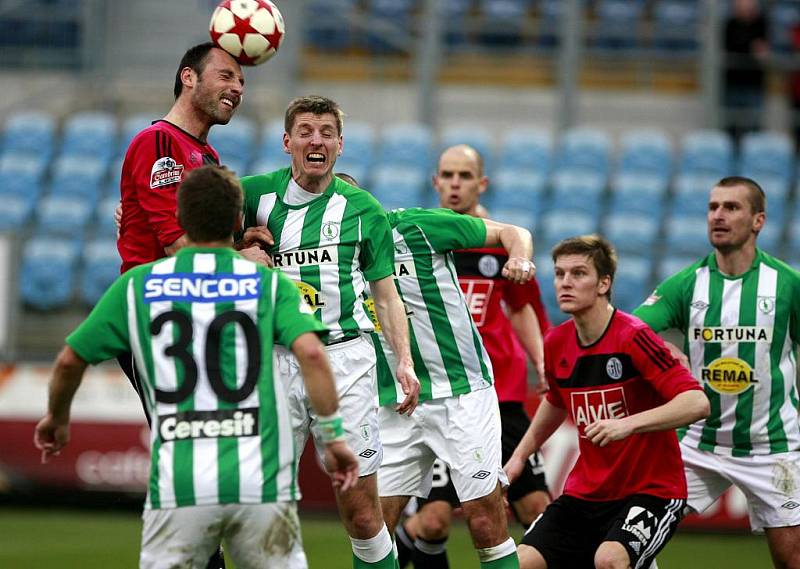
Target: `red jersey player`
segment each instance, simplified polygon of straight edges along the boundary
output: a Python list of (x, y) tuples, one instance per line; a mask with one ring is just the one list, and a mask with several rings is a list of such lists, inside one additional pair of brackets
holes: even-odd
[(709, 403), (700, 386), (649, 327), (635, 317), (614, 309), (609, 303), (617, 256), (608, 241), (594, 235), (563, 240), (553, 250), (556, 294), (560, 309), (572, 318), (547, 333), (545, 340), (545, 370), (550, 389), (535, 414), (532, 424), (505, 467), (510, 480), (518, 476), (530, 455), (539, 448), (568, 416), (575, 422), (579, 437), (579, 457), (565, 484), (564, 494), (553, 502), (528, 530), (518, 548), (521, 569), (544, 569), (551, 567), (593, 568), (648, 567), (675, 531), (685, 505), (687, 493), (682, 461), (674, 428), (694, 422), (709, 414)]

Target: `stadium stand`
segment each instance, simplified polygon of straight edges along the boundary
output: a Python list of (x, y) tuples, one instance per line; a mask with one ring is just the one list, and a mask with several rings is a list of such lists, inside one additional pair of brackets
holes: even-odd
[(497, 159), (498, 166), (502, 168), (518, 168), (537, 171), (543, 176), (548, 176), (552, 165), (554, 143), (552, 133), (548, 130), (543, 128), (523, 127), (514, 127), (505, 132), (500, 142)]
[(19, 288), (22, 300), (30, 307), (39, 310), (50, 310), (63, 308), (68, 305), (73, 296), (73, 289), (76, 265), (80, 255), (81, 243), (76, 239), (66, 239), (60, 236), (48, 235), (37, 235), (29, 240), (24, 246), (21, 269), (19, 275)]
[(52, 195), (42, 198), (37, 205), (37, 218), (35, 228), (36, 234), (48, 234), (53, 236), (70, 237), (82, 235), (87, 228), (91, 217), (94, 211), (94, 203), (79, 196), (63, 194), (59, 195)]
[(78, 289), (79, 299), (88, 307), (93, 307), (105, 291), (114, 281), (118, 277), (121, 262), (114, 241), (104, 236), (87, 242), (83, 248), (78, 276)]
[(62, 137), (61, 151), (62, 155), (83, 157), (88, 156), (109, 160), (117, 152), (117, 124), (116, 119), (112, 114), (100, 111), (87, 111), (73, 114), (65, 122)]
[(378, 164), (391, 164), (401, 166), (409, 166), (427, 169), (432, 168), (434, 159), (433, 152), (433, 132), (429, 126), (417, 123), (396, 123), (387, 125), (382, 128), (378, 160)]
[[(252, 159), (256, 143), (257, 128), (253, 120), (242, 116), (236, 116), (223, 128), (212, 129), (209, 134), (208, 140), (219, 154), (221, 163), (226, 164), (233, 170), (242, 174)], [(235, 160), (237, 168), (231, 167), (230, 163)]]
[(682, 140), (679, 168), (679, 173), (700, 174), (708, 174), (715, 177), (720, 178), (734, 171), (734, 144), (730, 135), (722, 130), (707, 130), (696, 130), (685, 135)]
[(426, 181), (425, 171), (418, 168), (403, 166), (380, 165), (376, 167), (369, 190), (382, 205), (387, 210), (398, 208), (418, 207), (422, 203), (423, 197), (421, 193)]
[(2, 150), (7, 153), (14, 152), (21, 154), (33, 154), (46, 157), (52, 153), (54, 145), (56, 121), (54, 117), (45, 111), (24, 111), (12, 114), (6, 122), (3, 134), (3, 141)]

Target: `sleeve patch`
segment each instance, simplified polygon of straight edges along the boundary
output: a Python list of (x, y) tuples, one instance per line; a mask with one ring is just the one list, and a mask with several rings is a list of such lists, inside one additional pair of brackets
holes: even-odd
[(645, 306), (649, 306), (653, 305), (659, 301), (661, 297), (661, 296), (657, 294), (655, 292), (648, 296), (647, 298), (642, 304)]
[(184, 168), (183, 164), (179, 164), (172, 158), (167, 156), (158, 159), (153, 165), (151, 169), (150, 188), (153, 189), (178, 183), (181, 181)]

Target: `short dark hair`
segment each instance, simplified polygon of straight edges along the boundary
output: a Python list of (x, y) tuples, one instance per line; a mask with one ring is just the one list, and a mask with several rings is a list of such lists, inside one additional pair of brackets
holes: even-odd
[(748, 190), (748, 197), (751, 207), (753, 213), (760, 213), (766, 211), (767, 199), (764, 191), (759, 184), (750, 178), (739, 176), (730, 176), (721, 179), (716, 185), (716, 187), (730, 188), (738, 186), (745, 186)]
[(285, 113), (285, 120), (284, 127), (286, 133), (290, 133), (295, 121), (296, 116), (301, 113), (305, 113), (309, 112), (318, 116), (329, 113), (334, 115), (337, 125), (338, 135), (342, 136), (344, 114), (338, 104), (333, 100), (317, 95), (308, 95), (310, 96), (298, 97), (291, 101)]
[(341, 172), (334, 175), (354, 187), (359, 187), (358, 183), (356, 179), (350, 175), (346, 173)]
[(179, 97), (182, 92), (183, 86), (181, 78), (181, 73), (184, 68), (189, 67), (199, 75), (201, 75), (207, 62), (208, 56), (211, 50), (216, 47), (214, 43), (210, 42), (205, 42), (189, 48), (183, 56), (180, 62), (175, 76), (174, 93), (175, 100)]
[[(573, 237), (562, 240), (552, 248), (552, 259), (554, 264), (559, 257), (567, 255), (582, 255), (588, 257), (594, 266), (599, 278), (608, 276), (613, 284), (617, 265), (617, 254), (610, 242), (599, 235), (593, 234)], [(605, 296), (611, 297), (611, 285)]]
[(192, 242), (206, 242), (223, 240), (232, 236), (238, 216), (242, 210), (243, 196), (241, 184), (233, 172), (224, 167), (209, 165), (192, 170), (188, 173), (179, 187), (177, 196), (178, 210), (178, 221)]

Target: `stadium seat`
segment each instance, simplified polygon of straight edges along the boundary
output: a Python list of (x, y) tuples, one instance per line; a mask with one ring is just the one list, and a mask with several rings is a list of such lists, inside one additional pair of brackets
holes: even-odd
[(117, 126), (116, 119), (112, 114), (100, 111), (87, 111), (74, 114), (65, 121), (64, 125), (61, 148), (62, 155), (88, 156), (97, 157), (108, 160), (117, 153)]
[(617, 269), (612, 288), (612, 303), (623, 311), (630, 312), (641, 304), (650, 292), (650, 278), (652, 271), (652, 256), (621, 255), (618, 261)]
[(366, 0), (366, 9), (370, 22), (367, 33), (360, 35), (366, 42), (366, 47), (375, 54), (380, 55), (402, 53), (397, 44), (405, 44), (412, 35), (412, 13), (417, 4), (415, 0)]
[(666, 52), (679, 53), (691, 52), (697, 49), (698, 45), (700, 15), (699, 14), (699, 3), (695, 0), (657, 0), (652, 7), (653, 21), (653, 43), (655, 48)]
[(709, 250), (707, 227), (707, 219), (701, 216), (670, 215), (665, 222), (665, 231), (664, 248), (669, 254), (686, 256), (706, 254)]
[(127, 117), (123, 120), (121, 129), (120, 144), (120, 150), (119, 154), (123, 156), (134, 137), (141, 131), (150, 126), (153, 122), (162, 117), (148, 113), (142, 113)]
[(343, 138), (343, 150), (340, 158), (346, 158), (349, 164), (359, 164), (364, 167), (368, 168), (372, 165), (374, 158), (374, 150), (377, 136), (374, 127), (369, 123), (361, 121), (349, 121), (347, 123)]
[[(656, 267), (656, 286), (662, 282), (667, 278), (673, 275), (699, 260), (703, 253), (693, 256), (667, 253), (665, 257), (661, 258)], [(711, 249), (708, 247), (705, 254), (709, 253)]]
[(555, 173), (552, 177), (552, 193), (548, 209), (555, 210), (573, 210), (582, 211), (596, 215), (602, 210), (602, 201), (606, 183), (606, 177), (604, 173), (590, 170), (563, 170)]
[(91, 156), (63, 155), (53, 162), (51, 184), (52, 192), (62, 195), (76, 195), (94, 201), (100, 193), (100, 185), (107, 171), (107, 161)]
[(776, 52), (787, 53), (793, 52), (791, 33), (792, 27), (800, 22), (800, 4), (795, 1), (780, 0), (770, 4), (767, 14), (768, 22), (768, 37), (771, 48)]
[(545, 176), (549, 174), (552, 162), (553, 146), (553, 137), (551, 131), (543, 128), (527, 127), (519, 127), (508, 130), (501, 139), (496, 162), (500, 168), (521, 168), (538, 171), (541, 175)]
[(307, 39), (309, 45), (322, 51), (341, 51), (351, 46), (352, 42), (353, 20), (356, 10), (357, 0), (313, 0), (306, 5)]
[(621, 137), (620, 146), (619, 173), (633, 173), (637, 174), (646, 173), (651, 177), (657, 176), (667, 181), (671, 177), (674, 160), (673, 144), (665, 131), (650, 129), (640, 129), (625, 132)]
[(734, 172), (734, 147), (733, 142), (729, 134), (721, 130), (708, 129), (710, 130), (697, 130), (687, 133), (681, 141), (681, 150), (679, 172), (695, 174), (708, 174), (719, 179)]
[(98, 235), (102, 235), (106, 239), (111, 238), (116, 239), (117, 228), (114, 219), (115, 212), (116, 208), (119, 203), (119, 195), (114, 196), (107, 196), (100, 200), (95, 211), (95, 219), (94, 226)]
[(222, 164), (226, 164), (237, 160), (243, 173), (242, 165), (247, 166), (253, 156), (256, 149), (256, 138), (257, 130), (253, 121), (247, 117), (237, 116), (226, 125), (217, 125), (209, 131), (208, 142), (217, 150)]
[(536, 228), (537, 218), (536, 214), (530, 211), (511, 208), (501, 208), (491, 209), (490, 214), (491, 219), (499, 222), (512, 224), (527, 229), (535, 234)]
[(501, 168), (490, 178), (490, 182), (486, 196), (486, 206), (493, 212), (499, 209), (517, 209), (527, 213), (538, 214), (542, 208), (542, 197), (545, 189), (546, 177), (540, 170), (526, 170), (514, 168)]
[(78, 294), (81, 301), (89, 307), (94, 306), (102, 295), (119, 275), (121, 261), (114, 241), (106, 238), (99, 238), (86, 243), (83, 249), (79, 271), (78, 284)]
[(371, 179), (370, 175), (371, 169), (358, 161), (354, 162), (343, 154), (336, 162), (334, 169), (334, 173), (344, 173), (349, 175), (355, 179), (361, 187), (369, 188)]
[(709, 197), (711, 189), (716, 185), (720, 178), (716, 176), (705, 174), (696, 174), (682, 173), (676, 177), (674, 185), (674, 194), (670, 207), (671, 211), (679, 214), (691, 216), (704, 216), (708, 208)]
[(606, 132), (592, 128), (576, 128), (565, 131), (559, 143), (556, 158), (556, 170), (573, 169), (581, 169), (594, 171), (607, 176), (609, 174), (611, 145), (610, 138)]
[(463, 124), (458, 124), (445, 127), (441, 130), (440, 141), (440, 151), (449, 147), (462, 144), (466, 144), (472, 147), (479, 152), (483, 160), (484, 168), (484, 173), (488, 173), (491, 169), (493, 162), (494, 138), (489, 129), (473, 125)]
[(624, 212), (625, 213), (614, 212), (606, 216), (603, 225), (603, 233), (614, 245), (619, 252), (627, 252), (646, 256), (652, 253), (659, 230), (660, 219), (646, 213)]
[(284, 119), (274, 119), (263, 126), (261, 134), (259, 147), (256, 156), (257, 161), (268, 159), (275, 161), (276, 159), (288, 158), (283, 148), (284, 123)]
[(784, 219), (785, 221), (784, 209), (775, 208), (769, 215), (765, 225), (759, 234), (757, 243), (758, 247), (773, 255), (782, 256), (784, 247), (784, 241), (783, 237), (784, 231)]
[(603, 49), (630, 49), (636, 46), (638, 29), (642, 18), (644, 5), (642, 1), (632, 0), (597, 0), (594, 10), (596, 19), (593, 30), (593, 39), (592, 43), (595, 47)]
[(378, 163), (388, 165), (417, 167), (432, 171), (435, 159), (432, 153), (433, 135), (429, 126), (419, 123), (395, 123), (384, 126), (381, 133)]
[(398, 208), (422, 207), (425, 199), (422, 193), (426, 178), (425, 172), (418, 168), (382, 165), (375, 168), (370, 186), (366, 188), (370, 191), (386, 210)]
[(447, 46), (451, 48), (460, 46), (467, 41), (467, 36), (465, 31), (467, 27), (467, 16), (471, 9), (473, 4), (473, 0), (442, 0), (439, 4), (442, 16), (442, 24), (444, 27), (444, 40)]
[(614, 177), (611, 181), (611, 198), (608, 209), (610, 213), (636, 212), (648, 214), (656, 219), (660, 219), (667, 193), (668, 187), (668, 180), (657, 175), (653, 176), (643, 173), (628, 173), (624, 172)]
[(791, 191), (792, 187), (789, 178), (774, 176), (765, 173), (760, 174), (753, 174), (751, 177), (761, 186), (764, 191), (768, 201), (768, 211), (772, 212), (777, 207), (784, 207), (791, 197)]
[(46, 158), (52, 153), (55, 139), (56, 122), (52, 115), (43, 111), (25, 111), (11, 114), (4, 125), (2, 151), (7, 152), (12, 152), (42, 156)]
[(36, 229), (37, 233), (44, 233), (69, 237), (80, 235), (87, 229), (94, 207), (93, 203), (80, 197), (71, 195), (50, 195), (39, 200), (37, 207), (37, 216)]
[(537, 241), (539, 249), (549, 250), (553, 245), (564, 238), (593, 233), (597, 228), (597, 216), (581, 211), (554, 210), (544, 213), (540, 218), (540, 222), (537, 229)]
[(47, 160), (40, 156), (7, 152), (0, 157), (0, 189), (5, 193), (12, 193), (22, 195), (32, 194), (35, 198), (40, 192), (42, 178), (47, 165)]
[(76, 263), (78, 259), (80, 244), (79, 240), (41, 234), (32, 238), (23, 247), (22, 264), (19, 274), (19, 288), (21, 297), (27, 306), (40, 310), (49, 310), (62, 308), (68, 305), (72, 295)]
[(478, 38), (483, 45), (493, 47), (518, 47), (522, 42), (522, 30), (530, 5), (530, 0), (479, 0), (479, 10), (481, 18), (481, 32)]
[(743, 175), (754, 179), (760, 183), (760, 177), (766, 175), (784, 179), (788, 183), (794, 171), (794, 145), (788, 134), (780, 132), (753, 132), (743, 135), (740, 145), (740, 170)]
[(0, 189), (0, 233), (5, 232), (20, 232), (26, 227), (33, 211), (35, 202), (35, 197), (17, 193), (10, 193)]
[[(282, 156), (278, 156), (274, 158), (264, 158), (253, 163), (249, 166), (250, 174), (254, 175), (262, 174), (290, 166), (291, 162), (291, 159), (289, 155), (284, 155)], [(338, 169), (338, 160), (336, 168)]]

